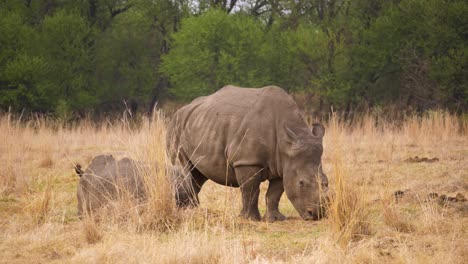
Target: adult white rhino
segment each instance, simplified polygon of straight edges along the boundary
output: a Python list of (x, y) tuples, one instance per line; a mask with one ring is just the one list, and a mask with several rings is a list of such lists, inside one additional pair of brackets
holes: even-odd
[(283, 89), (273, 86), (258, 88), (243, 88), (232, 86), (225, 86), (214, 94), (196, 99), (176, 112), (168, 128), (167, 141), (172, 163), (180, 163), (191, 170), (192, 193), (182, 189), (179, 192), (187, 195), (178, 196), (178, 205), (197, 205), (199, 192), (203, 184), (209, 179), (219, 184), (241, 188), (243, 205), (241, 216), (254, 220), (261, 220), (258, 208), (259, 186), (262, 181), (269, 180), (269, 186), (266, 195), (267, 208), (265, 216), (266, 221), (284, 220), (285, 216), (278, 211), (279, 201), (284, 191), (303, 219), (318, 219), (321, 215), (323, 197), (320, 190), (326, 191), (329, 182), (321, 167), (321, 157), (323, 152), (322, 141), (325, 127), (316, 123), (311, 130), (300, 116), (296, 103)]

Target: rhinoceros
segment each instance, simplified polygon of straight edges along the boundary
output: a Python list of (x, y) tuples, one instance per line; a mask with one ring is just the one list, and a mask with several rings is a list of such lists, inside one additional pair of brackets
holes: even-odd
[(80, 165), (75, 166), (76, 172), (80, 177), (77, 193), (78, 203), (78, 214), (81, 218), (84, 209), (88, 214), (95, 211), (111, 200), (115, 200), (124, 195), (128, 195), (133, 198), (139, 200), (145, 198), (144, 182), (138, 170), (138, 166), (136, 162), (129, 158), (124, 158), (118, 161), (111, 155), (100, 155), (94, 157), (87, 169), (83, 171)]
[(177, 207), (186, 207), (191, 205), (191, 197), (195, 195), (192, 184), (192, 177), (190, 171), (183, 167), (182, 166), (166, 164), (166, 174), (169, 176), (169, 180), (171, 183), (172, 190), (175, 194), (175, 199)]
[(317, 220), (322, 216), (324, 200), (322, 195), (328, 190), (328, 180), (322, 169), (321, 160), (323, 149), (322, 143), (325, 130), (321, 124), (317, 123), (310, 129), (301, 116), (295, 101), (281, 88), (274, 86), (259, 88), (244, 88), (232, 86), (226, 86), (211, 95), (198, 98), (176, 111), (168, 127), (167, 144), (172, 163), (189, 168), (192, 192), (183, 192), (188, 195), (180, 196), (178, 205), (199, 205), (198, 195), (203, 185), (208, 179), (223, 185), (240, 188), (242, 196), (242, 208), (240, 216), (252, 220), (262, 220), (258, 209), (259, 187), (262, 182), (268, 180), (269, 184), (266, 196), (266, 211), (264, 218), (267, 222), (287, 219), (278, 209), (280, 199), (284, 191), (302, 218), (306, 220)]

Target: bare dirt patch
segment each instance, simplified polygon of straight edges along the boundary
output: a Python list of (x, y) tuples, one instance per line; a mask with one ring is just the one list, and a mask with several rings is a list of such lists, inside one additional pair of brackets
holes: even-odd
[(423, 157), (413, 156), (415, 157), (411, 157), (404, 160), (404, 162), (413, 163), (432, 163), (437, 162), (440, 160), (437, 158), (431, 158)]

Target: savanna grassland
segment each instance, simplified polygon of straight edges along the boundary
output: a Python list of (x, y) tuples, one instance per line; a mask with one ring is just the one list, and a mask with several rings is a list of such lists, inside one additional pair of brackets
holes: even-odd
[[(7, 114), (0, 117), (0, 263), (278, 263), (465, 263), (468, 258), (468, 203), (462, 198), (468, 196), (468, 124), (465, 119), (442, 112), (430, 112), (421, 117), (409, 116), (399, 122), (390, 122), (374, 115), (367, 115), (351, 123), (343, 121), (339, 116), (332, 116), (325, 124), (323, 165), (333, 194), (326, 219), (308, 222), (302, 221), (284, 194), (279, 208), (288, 217), (287, 221), (274, 223), (246, 221), (238, 217), (241, 204), (239, 190), (209, 183), (201, 191), (201, 207), (177, 211), (165, 174), (165, 120), (161, 112), (150, 118), (141, 118), (138, 127), (126, 115), (120, 121), (104, 122), (98, 126), (86, 121), (72, 126), (41, 118), (24, 121)], [(103, 153), (132, 157), (142, 162), (141, 171), (147, 180), (149, 199), (144, 205), (137, 205), (126, 199), (110, 203), (99, 219), (87, 218), (78, 220), (76, 190), (79, 178), (73, 170), (76, 163), (86, 166), (94, 156)], [(267, 186), (265, 182), (262, 186), (260, 210), (265, 211), (264, 194)]]

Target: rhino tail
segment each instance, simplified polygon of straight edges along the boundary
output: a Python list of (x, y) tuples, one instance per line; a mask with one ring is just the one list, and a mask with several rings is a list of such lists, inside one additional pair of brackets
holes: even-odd
[(82, 166), (80, 164), (76, 164), (75, 167), (75, 171), (79, 176), (80, 178), (83, 174)]

